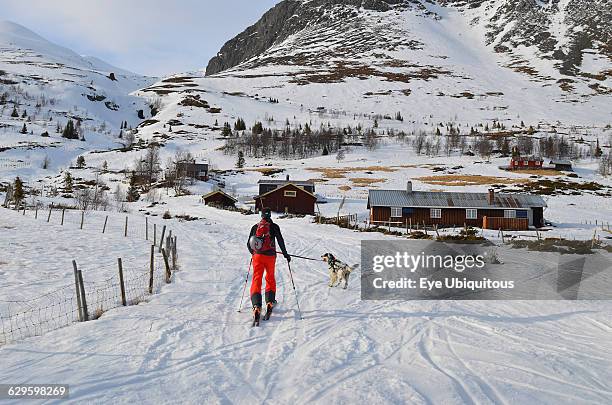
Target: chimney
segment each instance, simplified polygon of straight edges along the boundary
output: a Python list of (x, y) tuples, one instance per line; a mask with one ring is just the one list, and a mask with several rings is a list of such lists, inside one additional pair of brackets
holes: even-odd
[(495, 199), (495, 192), (492, 188), (488, 190), (488, 195), (487, 200), (489, 205), (494, 205)]
[(411, 180), (407, 182), (407, 187), (406, 191), (409, 193), (412, 193), (413, 189)]
[(289, 182), (290, 178), (289, 174), (287, 174), (286, 177), (286, 181)]

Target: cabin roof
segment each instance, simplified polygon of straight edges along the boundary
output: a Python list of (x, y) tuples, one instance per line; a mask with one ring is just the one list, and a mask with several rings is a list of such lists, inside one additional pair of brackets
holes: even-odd
[(229, 199), (233, 200), (235, 202), (239, 201), (235, 198), (226, 193), (221, 190), (215, 190), (203, 196), (202, 199), (206, 199), (216, 194), (221, 194)]
[(513, 193), (495, 193), (493, 205), (488, 203), (488, 193), (448, 192), (409, 191), (403, 190), (369, 190), (368, 203), (368, 208), (373, 207), (422, 207), (427, 208), (431, 207), (454, 208), (510, 208), (514, 209), (519, 208), (546, 207), (546, 203), (542, 197), (538, 195)]
[(287, 183), (273, 190), (271, 190), (263, 194), (256, 196), (255, 199), (259, 199), (265, 196), (270, 194), (275, 193), (289, 186), (293, 186), (295, 187), (299, 190), (317, 199), (317, 197), (312, 193), (299, 187), (301, 184), (290, 181), (290, 182)]
[(258, 180), (258, 184), (273, 185), (283, 185), (291, 183), (292, 184), (299, 186), (314, 186), (314, 182), (311, 180), (290, 180), (282, 179), (284, 180), (268, 179)]

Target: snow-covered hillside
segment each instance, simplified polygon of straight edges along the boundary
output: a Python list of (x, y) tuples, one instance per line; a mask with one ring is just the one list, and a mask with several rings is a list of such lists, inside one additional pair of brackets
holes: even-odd
[[(70, 162), (83, 150), (117, 147), (123, 142), (118, 137), (125, 122), (130, 126), (136, 126), (140, 120), (137, 110), (143, 110), (143, 115), (150, 116), (149, 105), (155, 101), (131, 96), (130, 93), (150, 83), (154, 80), (112, 66), (94, 57), (83, 57), (64, 47), (51, 43), (28, 29), (12, 22), (2, 21), (0, 25), (0, 139), (4, 168), (28, 166), (32, 168), (41, 166), (45, 156), (49, 157), (51, 168), (69, 167)], [(69, 120), (79, 124), (79, 137), (85, 141), (62, 139), (61, 132)]]
[[(178, 234), (181, 270), (174, 275), (174, 281), (139, 305), (109, 310), (97, 320), (53, 331), (40, 337), (0, 347), (2, 362), (0, 379), (8, 382), (71, 383), (69, 403), (224, 403), (356, 403), (532, 403), (555, 404), (584, 403), (603, 404), (612, 401), (611, 376), (612, 348), (609, 337), (612, 326), (610, 302), (522, 301), (481, 302), (477, 301), (363, 301), (360, 296), (359, 269), (352, 275), (348, 290), (327, 288), (328, 277), (325, 263), (294, 259), (291, 263), (304, 319), (300, 321), (286, 264), (280, 257), (277, 266), (278, 306), (271, 320), (251, 329), (249, 309), (236, 313), (249, 264), (244, 239), (256, 218), (202, 206), (196, 197), (169, 200), (167, 205), (151, 209), (151, 213), (188, 212), (202, 219), (194, 222), (165, 221)], [(313, 223), (308, 218), (278, 219), (291, 253), (314, 257), (331, 250), (350, 264), (360, 261), (360, 239), (394, 239), (379, 234), (361, 233)], [(41, 236), (69, 243), (73, 229), (62, 232), (42, 219), (34, 220), (31, 210), (26, 216), (11, 212), (0, 218), (0, 233), (4, 224), (35, 228)], [(505, 262), (554, 264), (554, 255), (531, 253), (529, 262), (522, 260), (524, 252), (513, 250), (499, 254)], [(113, 246), (113, 240), (87, 233), (89, 244)]]

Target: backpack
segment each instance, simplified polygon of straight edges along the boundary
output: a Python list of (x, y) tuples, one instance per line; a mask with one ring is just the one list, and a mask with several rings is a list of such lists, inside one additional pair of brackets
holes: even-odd
[(272, 251), (276, 252), (276, 247), (274, 241), (274, 239), (271, 234), (271, 224), (267, 220), (263, 219), (257, 224), (257, 229), (254, 235), (250, 238), (249, 243), (251, 248), (255, 253), (259, 253)]

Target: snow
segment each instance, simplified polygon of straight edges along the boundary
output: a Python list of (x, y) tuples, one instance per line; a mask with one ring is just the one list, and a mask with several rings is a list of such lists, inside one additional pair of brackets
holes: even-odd
[[(174, 211), (186, 210), (206, 219), (193, 222), (168, 222), (178, 235), (182, 270), (174, 274), (174, 282), (140, 305), (107, 311), (100, 319), (50, 332), (40, 337), (0, 347), (4, 365), (0, 374), (2, 381), (37, 382), (62, 382), (71, 384), (70, 403), (106, 403), (155, 402), (212, 403), (293, 402), (297, 403), (324, 402), (504, 403), (509, 402), (534, 403), (609, 402), (612, 398), (609, 382), (612, 351), (608, 336), (612, 327), (610, 302), (504, 302), (424, 302), (361, 301), (357, 270), (347, 290), (327, 288), (327, 271), (323, 262), (291, 261), (304, 319), (299, 321), (286, 265), (279, 259), (277, 270), (279, 304), (271, 320), (251, 330), (248, 311), (236, 312), (248, 264), (244, 239), (256, 218), (200, 206), (195, 197), (189, 200), (175, 200), (164, 208)], [(308, 219), (278, 220), (291, 253), (315, 257), (330, 249), (348, 263), (359, 262), (359, 239), (386, 238), (379, 234), (362, 234), (326, 225), (312, 225)], [(71, 234), (39, 220), (40, 233), (64, 239)], [(11, 221), (31, 225), (34, 219), (12, 214)], [(92, 237), (91, 245), (103, 242)]]
[[(64, 227), (56, 210), (47, 224), (45, 207), (38, 216), (0, 209), (0, 251), (12, 253), (0, 256), (0, 314), (5, 301), (30, 299), (73, 283), (72, 260), (77, 260), (87, 282), (103, 281), (116, 273), (116, 257), (122, 257), (126, 268), (140, 271), (149, 263), (143, 223), (167, 225), (178, 238), (180, 269), (173, 276), (173, 282), (137, 305), (107, 310), (97, 321), (79, 323), (34, 337), (0, 346), (2, 382), (71, 383), (70, 403), (264, 403), (346, 403), (350, 402), (445, 403), (611, 403), (612, 358), (610, 301), (561, 301), (433, 302), (361, 301), (358, 270), (352, 275), (348, 290), (329, 289), (325, 263), (294, 259), (292, 266), (304, 319), (299, 321), (286, 263), (280, 258), (277, 265), (278, 307), (271, 320), (252, 330), (247, 302), (242, 313), (236, 312), (248, 267), (246, 236), (258, 217), (203, 206), (199, 198), (216, 187), (211, 181), (188, 184), (190, 195), (178, 197), (169, 189), (156, 189), (134, 204), (110, 204), (107, 212), (86, 212), (84, 230), (80, 230), (80, 212), (67, 209)], [(388, 130), (432, 133), (439, 123), (454, 123), (465, 135), (472, 126), (497, 120), (509, 128), (542, 124), (535, 137), (557, 134), (584, 140), (586, 149), (598, 139), (608, 151), (610, 136), (609, 96), (592, 96), (573, 104), (556, 86), (545, 86), (505, 67), (507, 57), (493, 54), (462, 14), (428, 4), (442, 19), (426, 19), (409, 12), (386, 15), (396, 32), (423, 43), (423, 49), (398, 49), (386, 53), (397, 60), (448, 69), (453, 73), (429, 80), (391, 82), (378, 78), (347, 78), (344, 82), (298, 85), (290, 80), (307, 69), (276, 64), (253, 68), (242, 66), (209, 78), (197, 71), (172, 77), (192, 77), (188, 86), (139, 76), (50, 43), (25, 28), (11, 23), (0, 23), (0, 68), (35, 96), (56, 97), (58, 104), (44, 108), (27, 124), (33, 135), (17, 133), (25, 120), (10, 117), (8, 108), (0, 118), (0, 161), (0, 183), (7, 184), (20, 175), (28, 189), (41, 192), (27, 199), (29, 205), (75, 204), (74, 199), (51, 195), (53, 188), (62, 189), (65, 171), (80, 181), (100, 180), (112, 190), (127, 188), (127, 174), (146, 150), (117, 151), (123, 141), (117, 138), (121, 121), (137, 126), (136, 109), (142, 109), (157, 122), (138, 129), (138, 140), (159, 142), (162, 165), (178, 151), (186, 151), (224, 173), (216, 175), (247, 209), (265, 167), (283, 170), (272, 178), (317, 179), (316, 192), (328, 201), (318, 207), (325, 216), (357, 214), (360, 222), (367, 218), (366, 199), (369, 188), (403, 189), (410, 178), (416, 190), (485, 191), (491, 184), (460, 186), (430, 184), (421, 177), (443, 174), (529, 180), (530, 174), (500, 170), (509, 158), (493, 157), (488, 161), (458, 154), (417, 155), (409, 143), (383, 134)], [(337, 161), (335, 156), (316, 156), (306, 159), (248, 158), (244, 170), (235, 170), (236, 157), (223, 154), (219, 131), (210, 128), (242, 117), (249, 126), (258, 120), (274, 130), (303, 125), (372, 128), (375, 114), (393, 114), (400, 110), (405, 121), (379, 119), (379, 148), (347, 147), (345, 160)], [(609, 197), (592, 193), (548, 196), (545, 218), (552, 223), (544, 237), (590, 240), (594, 234), (606, 244), (611, 235), (601, 225), (612, 221)], [(328, 250), (349, 264), (359, 263), (361, 240), (398, 240), (379, 233), (362, 233), (313, 223), (311, 217), (277, 219), (291, 253), (317, 258)], [(598, 160), (589, 157), (573, 163), (578, 178), (544, 175), (542, 179), (596, 183), (612, 188), (612, 180), (597, 174)], [(71, 114), (85, 116), (86, 141), (62, 139), (53, 128)], [(505, 253), (507, 262), (552, 266), (554, 254)], [(268, 56), (292, 54), (302, 39), (319, 33), (314, 29), (297, 34), (270, 50)], [(82, 97), (92, 82), (96, 91), (121, 105), (117, 112)], [(196, 94), (222, 111), (216, 115), (202, 108), (179, 106), (184, 96)], [(146, 106), (159, 97), (149, 87), (176, 85), (169, 94), (159, 96), (163, 107), (154, 118)], [(601, 57), (586, 56), (583, 68), (596, 73), (609, 65)], [(507, 237), (534, 238), (535, 231), (505, 233)], [(498, 231), (483, 231), (483, 236), (501, 245)], [(71, 168), (78, 156), (85, 156), (86, 169)], [(363, 63), (376, 63), (376, 48), (362, 58)], [(323, 168), (343, 171), (341, 177), (326, 177)], [(371, 186), (355, 183), (357, 177), (376, 180)], [(450, 97), (465, 91), (473, 92), (474, 99)], [(533, 50), (520, 48), (520, 53), (536, 61)], [(198, 217), (195, 221), (177, 220), (177, 214)], [(539, 70), (549, 73), (547, 63), (534, 62)], [(128, 238), (122, 235), (126, 216), (130, 227)], [(370, 13), (366, 20), (374, 26), (379, 15)], [(386, 68), (389, 72), (407, 72), (414, 68)], [(106, 234), (100, 233), (106, 216), (110, 217)], [(28, 114), (35, 112), (34, 100), (27, 101)], [(119, 77), (116, 83), (106, 77), (112, 70)], [(50, 159), (49, 169), (40, 167), (45, 156)], [(170, 133), (168, 121), (181, 120)], [(319, 50), (323, 43), (314, 41), (311, 50)], [(392, 90), (390, 95), (364, 95)], [(166, 210), (174, 219), (160, 219)], [(325, 47), (343, 42), (334, 38)], [(39, 136), (48, 129), (50, 138)]]

